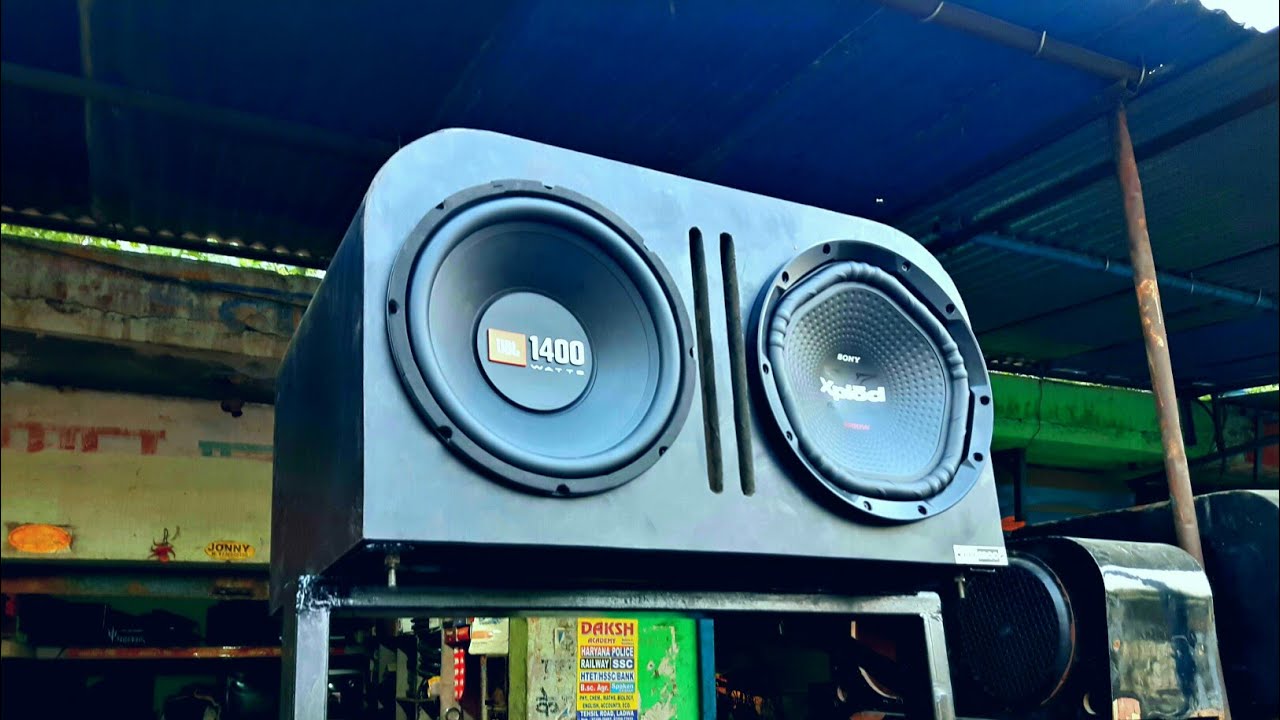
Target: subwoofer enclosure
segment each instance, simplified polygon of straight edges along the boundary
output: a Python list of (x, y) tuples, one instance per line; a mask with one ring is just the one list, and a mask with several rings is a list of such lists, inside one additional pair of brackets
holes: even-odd
[(943, 605), (958, 713), (970, 716), (1030, 720), (1053, 720), (1097, 715), (1120, 718), (1186, 718), (1217, 717), (1223, 705), (1213, 599), (1207, 576), (1194, 559), (1178, 548), (1163, 544), (1057, 537), (1011, 542), (1009, 566), (968, 574), (962, 592), (952, 592)]
[[(1280, 632), (1276, 620), (1276, 609), (1280, 604), (1280, 495), (1277, 491), (1235, 490), (1196, 496), (1195, 501), (1208, 580), (1213, 590), (1224, 676), (1233, 715), (1240, 717), (1276, 717), (1280, 712), (1280, 689), (1274, 679), (1280, 674)], [(1164, 502), (1139, 507), (1094, 514), (1025, 528), (1017, 535), (1062, 535), (1176, 545), (1172, 504)]]
[[(612, 572), (638, 575), (637, 557), (666, 559), (655, 573), (671, 573), (670, 559), (695, 562), (705, 577), (730, 573), (730, 558), (748, 561), (753, 574), (809, 562), (814, 587), (849, 581), (871, 590), (893, 574), (856, 575), (855, 564), (876, 561), (951, 573), (957, 565), (1004, 564), (1004, 547), (988, 453), (992, 409), (986, 376), (956, 288), (935, 259), (911, 238), (880, 224), (486, 132), (450, 129), (414, 142), (392, 157), (375, 178), (283, 361), (277, 387), (272, 553), (273, 604), (302, 576), (332, 571), (371, 550), (429, 550), (435, 563), (478, 548), (546, 561), (547, 552), (613, 554)], [(790, 303), (790, 334), (813, 352), (766, 378), (761, 318), (776, 321), (779, 303)], [(866, 378), (839, 366), (812, 378), (803, 369), (838, 362), (831, 353), (867, 358)], [(835, 418), (864, 445), (852, 453), (823, 423)], [(845, 327), (831, 336), (807, 319), (829, 315)], [(817, 306), (797, 298), (824, 282)], [(561, 562), (558, 575), (582, 574)]]

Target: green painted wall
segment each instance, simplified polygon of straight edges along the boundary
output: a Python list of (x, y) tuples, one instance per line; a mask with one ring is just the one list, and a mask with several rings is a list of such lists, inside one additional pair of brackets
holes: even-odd
[(699, 682), (696, 622), (691, 619), (675, 616), (642, 616), (639, 625), (639, 668), (638, 679), (642, 720), (697, 720), (699, 708)]
[[(1163, 457), (1154, 400), (1151, 394), (1132, 390), (1086, 385), (995, 373), (991, 378), (996, 417), (993, 450), (1026, 448), (1031, 464), (1088, 469), (1123, 467), (1131, 463), (1139, 465), (1158, 465)], [(1186, 449), (1191, 458), (1213, 452), (1213, 418), (1203, 406), (1194, 403), (1192, 417), (1197, 442)], [(1234, 420), (1224, 431), (1228, 436), (1249, 431)]]

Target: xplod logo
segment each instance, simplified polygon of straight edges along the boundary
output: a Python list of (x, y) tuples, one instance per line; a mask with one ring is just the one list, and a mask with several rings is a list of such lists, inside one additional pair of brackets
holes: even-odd
[(836, 385), (834, 381), (820, 377), (821, 386), (819, 390), (836, 401), (847, 400), (857, 402), (886, 403), (886, 389), (882, 386), (871, 389), (865, 386), (852, 384)]
[(488, 348), (488, 358), (491, 362), (529, 368), (536, 371), (552, 373), (565, 373), (581, 376), (586, 374), (581, 368), (586, 365), (587, 356), (585, 343), (581, 341), (522, 334), (491, 328), (487, 330)]

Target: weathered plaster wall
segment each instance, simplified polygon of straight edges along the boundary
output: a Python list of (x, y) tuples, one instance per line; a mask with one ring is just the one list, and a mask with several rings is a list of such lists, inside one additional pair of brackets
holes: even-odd
[(319, 280), (209, 263), (118, 252), (5, 236), (0, 246), (0, 325), (4, 330), (3, 364), (5, 376), (39, 382), (158, 393), (234, 395), (237, 387), (251, 399), (269, 401), (278, 364)]
[[(270, 406), (244, 405), (238, 418), (220, 408), (217, 402), (50, 388), (19, 383), (4, 383), (0, 417), (0, 519), (6, 534), (23, 523), (46, 523), (68, 527), (74, 538), (70, 551), (43, 559), (214, 562), (204, 551), (211, 541), (245, 542), (254, 548), (254, 556), (243, 562), (264, 563), (269, 559), (272, 412)], [(6, 541), (0, 548), (0, 558), (24, 557)], [(155, 543), (162, 543), (167, 530), (172, 552), (153, 553)]]

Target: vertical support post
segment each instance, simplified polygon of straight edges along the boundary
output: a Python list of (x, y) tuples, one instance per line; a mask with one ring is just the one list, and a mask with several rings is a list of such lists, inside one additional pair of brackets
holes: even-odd
[(928, 612), (922, 615), (925, 657), (928, 669), (930, 687), (932, 691), (932, 713), (935, 720), (956, 720), (943, 622), (940, 605), (937, 610)]
[(1015, 460), (1015, 471), (1013, 485), (1013, 505), (1014, 519), (1019, 522), (1026, 522), (1024, 493), (1027, 477), (1027, 449), (1019, 449), (1014, 451), (1016, 455)]
[(529, 624), (526, 618), (512, 617), (509, 622), (508, 677), (509, 677), (508, 698), (508, 717), (517, 720), (531, 716), (528, 707), (529, 666)]
[(284, 720), (321, 720), (327, 716), (330, 613), (328, 604), (314, 597), (309, 577), (299, 579), (299, 588), (295, 602), (285, 607), (282, 659), (282, 676), (280, 706), (280, 717)]
[(489, 720), (489, 698), (488, 669), (488, 656), (482, 655), (479, 660), (480, 664), (480, 720)]
[(1162, 441), (1165, 469), (1173, 511), (1176, 538), (1180, 547), (1203, 565), (1204, 561), (1180, 420), (1174, 380), (1155, 267), (1147, 225), (1142, 189), (1124, 107), (1121, 103), (1116, 110), (1114, 126), (1115, 161), (1122, 192), (1130, 256), (1146, 351)]
[(441, 632), (441, 668), (439, 688), (440, 712), (442, 717), (447, 717), (449, 710), (457, 708), (457, 717), (461, 718), (465, 717), (461, 703), (455, 699), (455, 661), (454, 648), (448, 645), (445, 639), (445, 633)]
[[(1114, 148), (1118, 179), (1121, 186), (1133, 276), (1162, 442), (1165, 468), (1178, 544), (1204, 568), (1204, 559), (1195, 503), (1179, 416), (1179, 409), (1150, 238), (1148, 230), (1141, 184), (1124, 105), (1117, 105), (1114, 125)], [(1218, 679), (1223, 691), (1223, 718), (1227, 720), (1231, 718), (1220, 661)]]
[(697, 621), (697, 640), (699, 657), (700, 691), (700, 718), (715, 718), (717, 714), (717, 695), (715, 661), (715, 644), (714, 621), (709, 618), (701, 618)]
[[(1256, 445), (1253, 451), (1252, 480), (1255, 487), (1259, 486), (1261, 480), (1262, 458), (1264, 447)], [(1264, 430), (1263, 421), (1260, 414), (1255, 417), (1254, 429), (1255, 433), (1254, 438), (1255, 446), (1263, 436)]]

